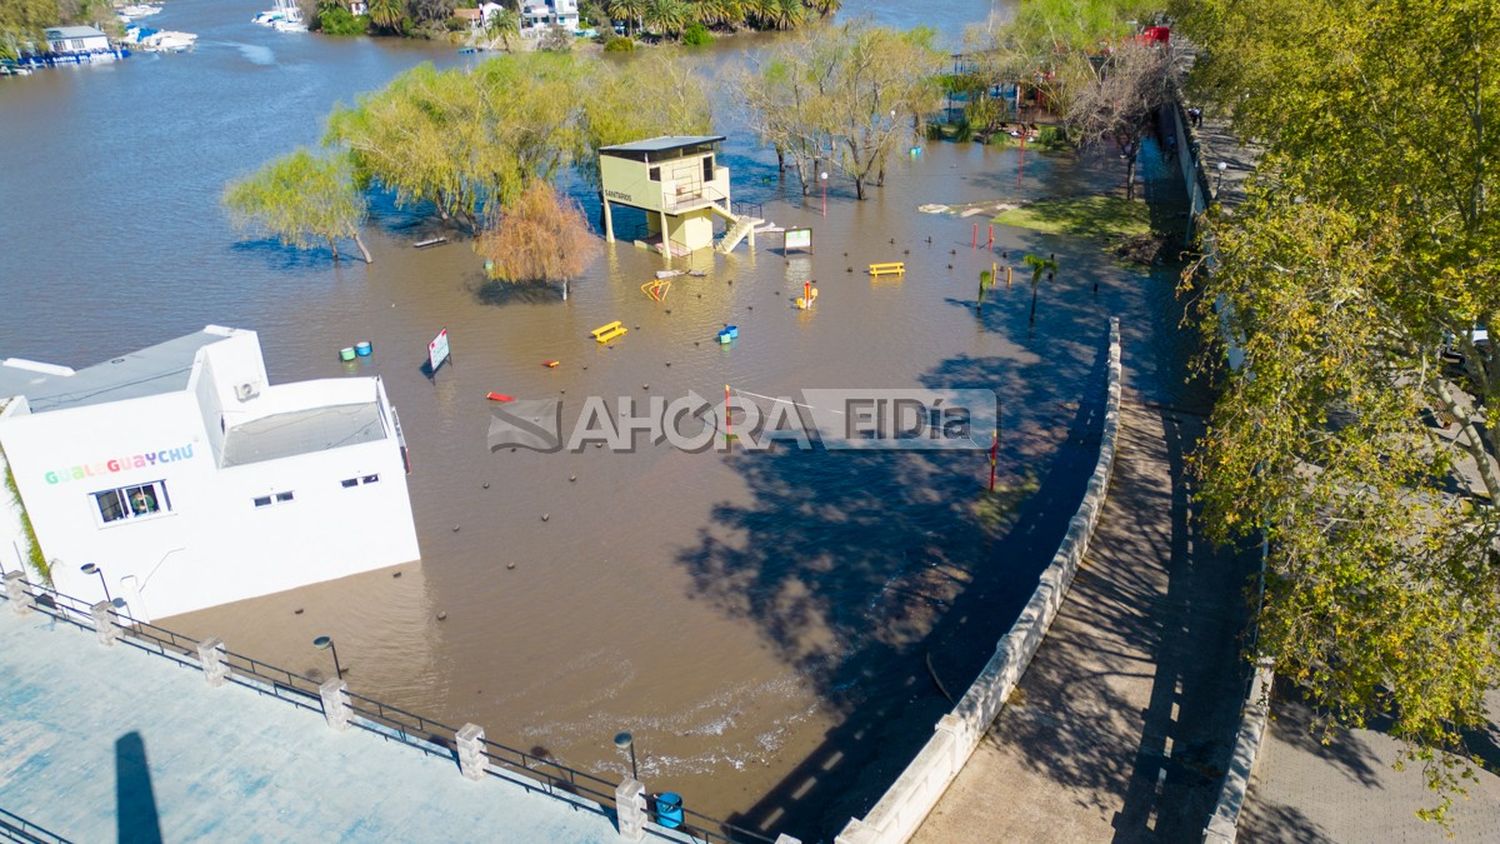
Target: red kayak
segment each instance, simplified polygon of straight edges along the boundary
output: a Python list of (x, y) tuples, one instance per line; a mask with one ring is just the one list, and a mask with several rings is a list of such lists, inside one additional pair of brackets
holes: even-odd
[(485, 396), (489, 400), (499, 402), (510, 402), (514, 400), (514, 397), (506, 394), (495, 392), (490, 392)]
[(543, 362), (543, 366), (550, 368), (554, 368), (558, 366), (560, 362), (559, 360), (547, 360)]

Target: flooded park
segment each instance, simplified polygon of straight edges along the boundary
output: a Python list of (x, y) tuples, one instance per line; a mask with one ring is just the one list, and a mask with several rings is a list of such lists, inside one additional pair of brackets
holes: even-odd
[[(1174, 290), (1180, 265), (1125, 265), (1094, 239), (994, 225), (986, 213), (967, 217), (930, 207), (990, 206), (1114, 191), (1124, 175), (1118, 158), (935, 141), (893, 158), (884, 183), (861, 202), (843, 180), (805, 198), (746, 126), (723, 79), (776, 36), (724, 38), (695, 59), (715, 85), (715, 124), (737, 201), (757, 203), (776, 226), (812, 228), (813, 250), (785, 252), (775, 234), (726, 255), (696, 252), (661, 303), (641, 293), (664, 259), (624, 240), (608, 245), (569, 290), (490, 283), (466, 235), (382, 199), (364, 233), (375, 263), (334, 262), (327, 250), (296, 251), (234, 233), (218, 203), (223, 184), (294, 146), (317, 143), (327, 110), (425, 60), (450, 68), (471, 60), (450, 48), (385, 39), (337, 40), (250, 26), (256, 3), (172, 0), (161, 22), (202, 33), (194, 54), (135, 57), (111, 66), (60, 69), (0, 85), (0, 116), (15, 141), (0, 148), (0, 192), (10, 200), (0, 223), (0, 354), (83, 365), (217, 323), (259, 331), (272, 381), (378, 374), (399, 411), (413, 466), (408, 478), (421, 549), (419, 562), (161, 621), (299, 672), (331, 671), (313, 637), (334, 636), (352, 689), (449, 723), (477, 722), (494, 739), (613, 777), (628, 770), (610, 737), (632, 731), (647, 788), (682, 792), (693, 809), (756, 829), (818, 840), (879, 797), (990, 655), (1034, 587), (1076, 507), (1098, 447), (1108, 317), (1121, 317), (1131, 401), (1192, 405)], [(985, 494), (991, 464), (985, 451), (677, 450), (665, 445), (555, 452), (489, 447), (490, 390), (525, 399), (557, 398), (570, 422), (590, 396), (721, 397), (726, 385), (742, 398), (797, 396), (805, 389), (993, 389), (1000, 402), (999, 493)], [(891, 26), (933, 25), (954, 48), (961, 28), (992, 13), (989, 2), (868, 3), (844, 4)], [(1185, 223), (1181, 183), (1149, 141), (1140, 157), (1153, 224), (1178, 233)], [(1026, 253), (1057, 256), (1056, 279), (1042, 284), (1032, 323)], [(451, 336), (452, 365), (424, 373), (427, 343), (442, 328)], [(979, 273), (997, 262), (1017, 272), (976, 307)], [(871, 279), (866, 264), (904, 260), (904, 277)], [(630, 333), (605, 346), (589, 330), (618, 319)], [(574, 194), (597, 227), (599, 197), (579, 184)], [(375, 354), (344, 364), (338, 350), (368, 340)], [(791, 307), (809, 280), (821, 290), (814, 309)], [(732, 345), (714, 341), (724, 324), (740, 327)]]

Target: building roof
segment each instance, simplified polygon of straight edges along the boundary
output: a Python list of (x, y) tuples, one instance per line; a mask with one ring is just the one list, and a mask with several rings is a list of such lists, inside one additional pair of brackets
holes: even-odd
[(600, 153), (622, 153), (629, 157), (635, 157), (629, 154), (654, 153), (665, 153), (696, 146), (721, 142), (725, 140), (724, 136), (715, 135), (713, 136), (662, 136), (628, 143), (601, 147)]
[(232, 330), (210, 326), (201, 331), (171, 340), (68, 374), (58, 367), (35, 368), (33, 363), (11, 360), (0, 360), (0, 397), (26, 396), (32, 413), (131, 399), (183, 390), (187, 386), (198, 349), (229, 337)]
[(105, 33), (91, 26), (63, 26), (47, 28), (44, 33), (50, 38), (72, 38), (105, 37)]
[(225, 434), (221, 462), (223, 468), (273, 460), (381, 440), (386, 436), (377, 402), (328, 406), (273, 414), (230, 427)]

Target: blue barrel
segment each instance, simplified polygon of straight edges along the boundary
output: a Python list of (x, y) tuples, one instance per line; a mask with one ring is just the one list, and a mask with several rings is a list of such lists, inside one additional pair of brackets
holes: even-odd
[(657, 823), (665, 829), (677, 829), (681, 827), (684, 821), (684, 813), (682, 799), (680, 795), (674, 792), (664, 792), (656, 797), (656, 807)]
[(368, 341), (360, 341), (355, 345), (356, 354), (360, 357), (369, 357), (372, 353), (372, 344)]

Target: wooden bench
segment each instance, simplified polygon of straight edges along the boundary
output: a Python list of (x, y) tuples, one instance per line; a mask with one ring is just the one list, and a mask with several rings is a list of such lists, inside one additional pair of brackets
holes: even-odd
[(627, 329), (618, 320), (606, 324), (591, 331), (591, 334), (598, 343), (605, 343), (614, 339), (627, 333)]
[(869, 265), (869, 273), (872, 277), (876, 277), (886, 274), (891, 274), (904, 275), (904, 262), (888, 262), (884, 263), (873, 263)]

